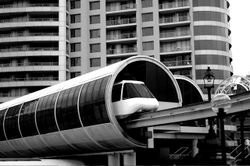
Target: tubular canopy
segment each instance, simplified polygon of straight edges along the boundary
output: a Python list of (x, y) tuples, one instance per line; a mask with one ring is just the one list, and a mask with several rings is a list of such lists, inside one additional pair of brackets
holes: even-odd
[(123, 128), (113, 113), (112, 102), (112, 92), (114, 84), (123, 80), (134, 80), (143, 81), (156, 98), (161, 103), (174, 103), (181, 107), (182, 99), (179, 87), (171, 72), (160, 62), (152, 58), (145, 56), (135, 56), (114, 64), (86, 74), (53, 86), (13, 100), (0, 105), (0, 157), (17, 157), (46, 156), (95, 152), (134, 148), (139, 147), (147, 147), (141, 136), (134, 135), (130, 135), (126, 128)]

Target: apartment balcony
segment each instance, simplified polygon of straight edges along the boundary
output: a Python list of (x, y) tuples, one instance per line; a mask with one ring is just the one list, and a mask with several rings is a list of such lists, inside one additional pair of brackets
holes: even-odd
[(186, 36), (190, 36), (190, 31), (189, 30), (187, 31), (164, 31), (160, 32), (160, 38), (170, 38), (175, 37)]
[(135, 41), (136, 39), (136, 34), (135, 32), (133, 33), (123, 33), (115, 35), (107, 35), (107, 36), (106, 38), (108, 43), (115, 42), (124, 43), (132, 41), (130, 40)]
[(137, 53), (137, 48), (135, 47), (129, 47), (131, 48), (127, 48), (115, 49), (109, 49), (108, 47), (107, 52), (108, 55), (120, 54), (124, 54)]
[(191, 18), (187, 15), (185, 16), (181, 16), (167, 17), (161, 17), (159, 21), (161, 23), (171, 23), (178, 22), (189, 21), (190, 19)]
[(0, 82), (9, 82), (24, 81), (57, 81), (58, 79), (58, 77), (26, 77), (22, 78), (0, 78)]
[(116, 5), (112, 5), (110, 4), (106, 6), (106, 12), (113, 12), (111, 13), (115, 12), (116, 14), (116, 11), (120, 11), (125, 12), (123, 11), (129, 10), (136, 9), (136, 4), (134, 3), (127, 3), (129, 4)]
[(58, 66), (58, 62), (28, 62), (26, 63), (4, 63), (0, 64), (0, 68), (11, 67), (17, 67), (32, 66)]
[(58, 47), (14, 47), (12, 48), (3, 48), (1, 49), (0, 47), (0, 51), (1, 53), (6, 52), (16, 52), (31, 51), (58, 51)]
[(125, 25), (130, 24), (135, 24), (136, 22), (136, 17), (131, 17), (133, 18), (125, 18), (119, 19), (107, 20), (106, 25), (109, 26)]
[(16, 32), (17, 33), (13, 32), (15, 33), (4, 34), (0, 34), (0, 38), (5, 38), (20, 37), (24, 37), (39, 36), (57, 36), (60, 34), (58, 33), (23, 33), (25, 32), (20, 33)]
[(19, 8), (34, 7), (57, 7), (58, 5), (58, 3), (32, 3), (34, 4), (26, 3), (16, 3), (18, 4), (12, 3), (14, 4), (8, 4), (0, 5), (0, 9), (3, 8)]
[(182, 1), (168, 2), (170, 3), (166, 2), (164, 4), (164, 2), (159, 4), (159, 9), (165, 9), (178, 8), (185, 7), (189, 6), (189, 1), (185, 0), (187, 1)]
[(2, 19), (1, 18), (0, 23), (10, 23), (25, 22), (42, 22), (49, 21), (47, 22), (59, 21), (59, 19), (57, 18), (19, 18), (15, 19)]
[(191, 60), (177, 60), (175, 61), (161, 61), (168, 67), (183, 66), (191, 66), (192, 64)]
[(160, 46), (160, 53), (165, 53), (163, 54), (167, 53), (171, 53), (170, 54), (177, 52), (175, 53), (184, 53), (191, 52), (191, 47), (176, 47), (178, 46), (174, 47), (166, 47), (162, 46), (161, 48)]

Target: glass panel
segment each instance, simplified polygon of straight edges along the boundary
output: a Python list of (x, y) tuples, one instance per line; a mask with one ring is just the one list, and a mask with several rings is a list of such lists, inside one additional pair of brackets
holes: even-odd
[(194, 21), (215, 21), (222, 22), (226, 23), (226, 20), (225, 13), (214, 12), (208, 11), (196, 11), (198, 12), (194, 12)]
[(148, 41), (150, 42), (144, 42), (142, 43), (143, 49), (143, 51), (152, 50), (154, 49), (154, 42), (152, 41)]
[(193, 5), (194, 7), (199, 6), (211, 6), (216, 7), (225, 8), (225, 0), (193, 0)]
[(227, 36), (228, 32), (228, 29), (224, 27), (212, 26), (194, 26), (194, 34), (197, 35), (213, 35), (227, 37), (228, 35)]
[(56, 125), (54, 113), (54, 109), (56, 98), (58, 93), (54, 94), (52, 94), (39, 99), (39, 103), (38, 104), (36, 117), (38, 128), (41, 134), (49, 133), (50, 132), (54, 132), (58, 130)]
[(38, 130), (37, 132), (35, 121), (35, 117), (36, 105), (38, 100), (34, 100), (26, 103), (25, 102), (21, 110), (19, 119), (20, 127), (22, 134), (25, 138), (27, 136), (38, 135)]
[(63, 91), (60, 93), (57, 103), (56, 110), (56, 114), (57, 120), (60, 130), (64, 130), (69, 129), (81, 127), (80, 119), (79, 118), (78, 114), (77, 105), (78, 97), (81, 86), (77, 86)]
[(5, 110), (1, 110), (0, 113), (0, 141), (6, 140), (4, 133), (3, 124), (4, 117), (5, 113), (7, 110), (6, 108)]
[(8, 139), (12, 139), (19, 138), (21, 137), (18, 126), (18, 116), (21, 105), (16, 105), (18, 106), (14, 106), (9, 108), (5, 117), (5, 122), (4, 120), (5, 127), (4, 125), (5, 129), (6, 135)]
[(199, 40), (195, 41), (195, 50), (213, 50), (228, 51), (229, 49), (229, 48), (227, 43), (223, 41), (209, 40)]
[(144, 27), (146, 28), (142, 28), (142, 36), (152, 36), (153, 34), (153, 27)]
[(79, 105), (80, 109), (80, 115), (84, 126), (96, 125), (97, 124), (105, 123), (109, 122), (109, 120), (105, 106), (105, 91), (107, 82), (109, 78), (110, 77), (105, 77), (85, 84), (81, 92)]
[(121, 98), (121, 90), (122, 84), (117, 84), (119, 85), (115, 85), (113, 88), (112, 93), (112, 102), (115, 102), (120, 100)]
[(142, 6), (142, 8), (152, 7), (153, 5), (152, 0), (141, 0)]
[(95, 10), (100, 9), (100, 1), (93, 1), (95, 2), (90, 2), (90, 10)]
[(153, 13), (143, 13), (142, 16), (142, 22), (154, 21), (153, 20)]
[(94, 16), (90, 16), (90, 24), (96, 24), (100, 23), (100, 15), (92, 15)]
[(123, 95), (123, 99), (135, 98), (137, 97), (150, 98), (154, 98), (150, 91), (146, 88), (146, 86), (142, 84), (138, 84), (126, 83), (125, 85), (124, 83)]

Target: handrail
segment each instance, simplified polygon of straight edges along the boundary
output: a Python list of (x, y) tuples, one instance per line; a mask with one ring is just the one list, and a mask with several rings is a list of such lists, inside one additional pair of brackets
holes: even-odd
[(56, 7), (59, 5), (56, 3), (38, 3), (36, 4), (27, 4), (23, 5), (17, 4), (0, 5), (0, 8), (19, 8), (34, 7)]

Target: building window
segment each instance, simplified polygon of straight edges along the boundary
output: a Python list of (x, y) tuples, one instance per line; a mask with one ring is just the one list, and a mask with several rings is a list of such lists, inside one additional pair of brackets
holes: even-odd
[(81, 37), (81, 29), (79, 28), (74, 28), (76, 29), (71, 29), (70, 32), (71, 38), (77, 37)]
[(193, 19), (194, 17), (194, 21), (214, 21), (226, 23), (227, 21), (226, 17), (227, 19), (227, 17), (225, 13), (216, 12), (210, 11), (195, 11), (193, 17), (194, 15)]
[(142, 22), (146, 22), (153, 21), (153, 13), (143, 13), (142, 16)]
[(90, 60), (90, 67), (99, 67), (101, 64), (101, 59), (99, 58), (93, 58), (91, 59)]
[(146, 28), (142, 28), (142, 36), (152, 36), (153, 34), (153, 27), (144, 27)]
[(141, 0), (142, 6), (142, 8), (152, 7), (153, 5), (152, 0)]
[(90, 30), (90, 38), (99, 38), (100, 36), (100, 29), (94, 29)]
[(70, 44), (71, 48), (71, 52), (76, 52), (81, 51), (81, 43), (72, 43)]
[(148, 41), (150, 42), (144, 42), (142, 43), (143, 51), (152, 50), (154, 49), (154, 42), (152, 41)]
[(90, 2), (90, 10), (96, 10), (100, 9), (100, 1), (92, 1), (94, 2)]
[(78, 66), (82, 65), (81, 64), (81, 58), (79, 57), (73, 57), (75, 58), (70, 58), (71, 62), (71, 67)]
[(76, 23), (81, 22), (81, 18), (80, 14), (75, 14), (70, 16), (70, 20), (71, 22), (69, 23)]
[(101, 48), (100, 43), (96, 43), (98, 44), (90, 44), (90, 53), (100, 52)]
[(71, 72), (70, 75), (71, 78), (74, 78), (81, 75), (81, 72)]
[(81, 0), (71, 0), (70, 3), (70, 8), (73, 9), (77, 9), (81, 7), (80, 4), (81, 6), (80, 1)]
[(96, 24), (100, 23), (100, 15), (92, 15), (94, 16), (90, 16), (90, 24)]

